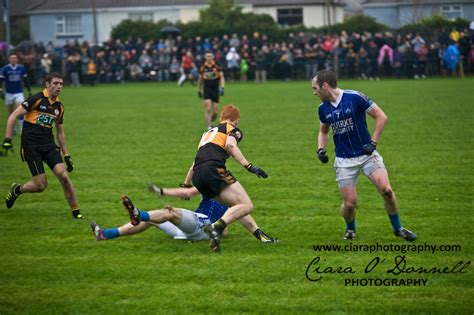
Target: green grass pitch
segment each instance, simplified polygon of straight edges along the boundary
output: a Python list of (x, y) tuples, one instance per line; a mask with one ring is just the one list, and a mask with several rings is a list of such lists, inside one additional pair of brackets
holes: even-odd
[[(474, 271), (470, 265), (463, 273), (390, 275), (385, 272), (399, 252), (315, 252), (313, 244), (347, 244), (342, 239), (344, 225), (339, 213), (340, 199), (332, 166), (319, 163), (316, 154), (316, 137), (319, 124), (317, 115), (318, 99), (313, 96), (309, 82), (274, 82), (263, 85), (229, 83), (221, 104), (234, 103), (241, 108), (240, 126), (245, 136), (240, 146), (247, 159), (270, 174), (268, 180), (259, 179), (230, 160), (227, 165), (247, 190), (255, 205), (254, 216), (263, 231), (282, 240), (276, 245), (259, 244), (239, 223), (231, 226), (229, 236), (222, 241), (222, 255), (211, 254), (207, 242), (174, 241), (154, 228), (140, 235), (102, 242), (95, 242), (88, 224), (93, 219), (106, 228), (126, 223), (128, 218), (120, 203), (121, 195), (127, 193), (141, 209), (154, 209), (169, 204), (193, 210), (200, 200), (157, 199), (145, 189), (148, 181), (167, 186), (175, 186), (183, 180), (193, 159), (200, 136), (204, 129), (203, 107), (194, 87), (179, 88), (172, 84), (132, 84), (74, 88), (66, 87), (61, 97), (65, 106), (65, 128), (68, 146), (76, 167), (71, 175), (85, 219), (79, 222), (72, 219), (58, 182), (48, 169), (48, 187), (45, 193), (22, 195), (11, 210), (0, 204), (0, 314), (109, 313), (148, 313), (179, 314), (205, 313), (310, 314), (407, 314), (473, 314)], [(418, 234), (417, 244), (460, 244), (462, 252), (405, 253), (409, 266), (442, 267), (473, 260), (474, 132), (473, 78), (467, 79), (389, 80), (377, 82), (341, 81), (340, 88), (360, 90), (372, 98), (387, 113), (389, 120), (378, 146), (386, 164), (400, 206), (402, 224)], [(359, 181), (358, 238), (353, 244), (408, 244), (393, 235), (379, 195), (362, 175)], [(0, 157), (0, 192), (3, 198), (12, 182), (26, 182), (31, 175), (18, 155), (19, 141), (17, 136), (13, 141), (17, 151), (8, 157)], [(345, 278), (401, 278), (429, 279), (425, 287), (369, 286), (345, 286)], [(316, 283), (305, 278), (306, 266), (318, 255), (323, 259), (322, 267), (351, 266), (355, 274), (326, 274)], [(368, 275), (363, 269), (374, 256), (386, 259), (386, 263)], [(5, 108), (0, 115), (0, 131), (5, 129)], [(332, 139), (328, 151), (334, 158)]]

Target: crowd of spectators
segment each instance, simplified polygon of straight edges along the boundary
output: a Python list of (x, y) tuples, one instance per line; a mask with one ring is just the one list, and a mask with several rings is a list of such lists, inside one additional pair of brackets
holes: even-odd
[(29, 70), (29, 77), (33, 84), (40, 84), (48, 73), (53, 72), (63, 73), (71, 85), (139, 81), (178, 81), (183, 71), (183, 59), (187, 61), (185, 66), (191, 65), (191, 77), (197, 78), (198, 74), (197, 70), (204, 62), (203, 56), (207, 50), (214, 52), (217, 62), (222, 66), (227, 80), (235, 80), (263, 82), (269, 79), (287, 80), (298, 79), (308, 79), (317, 71), (323, 69), (333, 69), (341, 77), (379, 80), (388, 77), (421, 79), (430, 76), (469, 74), (474, 74), (474, 36), (472, 31), (467, 30), (459, 31), (454, 29), (449, 31), (443, 30), (426, 38), (418, 34), (368, 33), (348, 33), (344, 31), (337, 35), (295, 34), (291, 32), (286, 40), (272, 43), (267, 37), (256, 32), (250, 36), (225, 35), (220, 38), (186, 38), (168, 35), (157, 41), (144, 41), (140, 38), (123, 41), (118, 39), (105, 42), (100, 46), (93, 47), (87, 42), (67, 42), (62, 46), (39, 43), (18, 47), (17, 52), (21, 61)]

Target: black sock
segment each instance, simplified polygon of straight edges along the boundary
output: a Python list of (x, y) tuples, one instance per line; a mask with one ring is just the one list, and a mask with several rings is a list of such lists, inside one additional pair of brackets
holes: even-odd
[(19, 185), (15, 187), (14, 192), (16, 195), (20, 195), (24, 192), (21, 191), (21, 185)]
[(253, 233), (254, 236), (259, 240), (261, 240), (260, 234), (260, 230), (258, 227)]
[(223, 230), (226, 228), (227, 224), (221, 219), (220, 219), (216, 221), (213, 225), (216, 230), (221, 234), (222, 234)]

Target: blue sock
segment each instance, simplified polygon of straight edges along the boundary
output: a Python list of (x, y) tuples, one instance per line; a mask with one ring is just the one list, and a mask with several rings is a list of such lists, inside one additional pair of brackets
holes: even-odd
[(140, 215), (141, 221), (148, 221), (150, 220), (150, 216), (148, 212), (146, 211), (140, 211)]
[(398, 212), (397, 214), (392, 214), (394, 215), (389, 214), (390, 221), (393, 228), (396, 231), (400, 230), (402, 226), (401, 225), (400, 220)]
[(120, 236), (119, 230), (116, 228), (112, 228), (108, 229), (104, 229), (103, 231), (103, 234), (105, 238), (110, 239), (116, 238)]
[(355, 223), (355, 219), (351, 222), (346, 222), (346, 230), (350, 230), (355, 231), (356, 226)]

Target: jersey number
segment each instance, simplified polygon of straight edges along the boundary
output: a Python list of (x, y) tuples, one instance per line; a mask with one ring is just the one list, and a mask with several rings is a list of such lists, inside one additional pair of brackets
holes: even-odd
[(37, 119), (37, 122), (38, 124), (46, 126), (51, 127), (54, 121), (54, 117), (49, 115), (44, 114), (40, 114)]
[(211, 129), (204, 133), (200, 141), (199, 146), (200, 147), (201, 147), (208, 143), (212, 142), (215, 138), (218, 132), (218, 127), (215, 127)]

